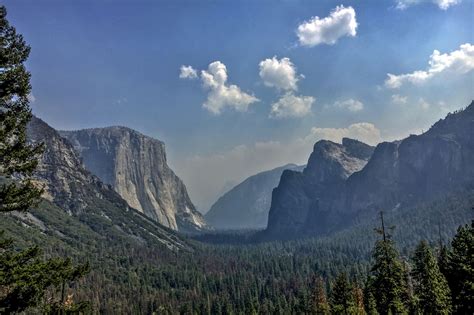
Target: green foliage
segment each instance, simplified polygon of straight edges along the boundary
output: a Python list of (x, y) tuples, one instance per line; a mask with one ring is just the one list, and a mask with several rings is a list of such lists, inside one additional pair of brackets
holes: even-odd
[(3, 183), (0, 187), (0, 211), (11, 211), (15, 210), (24, 211), (34, 204), (41, 194), (41, 189), (34, 186), (29, 177), (37, 166), (38, 156), (43, 150), (42, 144), (28, 144), (26, 136), (27, 123), (31, 118), (31, 112), (28, 99), (31, 88), (29, 81), (30, 75), (23, 64), (28, 57), (30, 49), (24, 41), (22, 36), (16, 33), (15, 27), (10, 26), (6, 18), (6, 10), (5, 6), (0, 6), (0, 176), (15, 177), (18, 181), (7, 183)]
[(456, 314), (474, 314), (474, 220), (470, 226), (466, 225), (459, 228), (458, 232), (452, 241), (451, 245), (452, 249), (448, 254), (447, 275), (449, 285), (452, 292), (453, 301), (453, 312)]
[(331, 309), (332, 314), (342, 314), (344, 315), (352, 313), (355, 307), (355, 303), (353, 295), (353, 288), (348, 279), (346, 273), (341, 273), (336, 277), (331, 293), (330, 303)]
[(433, 254), (431, 249), (425, 241), (421, 241), (415, 251), (413, 259), (413, 268), (411, 272), (413, 279), (416, 302), (417, 313), (426, 314), (451, 314), (451, 297), (449, 288), (446, 279), (439, 269), (437, 262)]
[[(20, 312), (30, 307), (39, 305), (42, 299), (50, 288), (61, 286), (64, 288), (65, 282), (71, 282), (81, 277), (89, 271), (89, 267), (87, 264), (74, 267), (70, 259), (61, 259), (57, 258), (45, 260), (41, 258), (41, 250), (36, 245), (25, 250), (17, 251), (13, 248), (13, 240), (1, 237), (0, 242), (0, 312), (5, 313)], [(58, 305), (63, 305), (64, 297), (61, 300), (53, 303)]]
[(407, 273), (404, 264), (401, 260), (398, 252), (393, 241), (385, 230), (383, 216), (382, 217), (382, 227), (379, 231), (383, 238), (376, 242), (373, 254), (374, 263), (370, 272), (370, 277), (368, 282), (369, 290), (376, 302), (378, 314), (408, 314), (408, 305), (406, 304), (409, 299), (407, 280)]

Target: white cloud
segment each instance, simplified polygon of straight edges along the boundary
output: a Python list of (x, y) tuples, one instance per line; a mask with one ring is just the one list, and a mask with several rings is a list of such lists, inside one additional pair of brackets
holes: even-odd
[(352, 112), (355, 112), (360, 111), (364, 109), (364, 104), (361, 102), (357, 100), (351, 99), (347, 99), (349, 100), (340, 101), (336, 101), (334, 104), (334, 106), (339, 108), (348, 110)]
[(311, 107), (315, 100), (314, 97), (308, 96), (297, 96), (290, 92), (286, 92), (277, 102), (273, 103), (271, 108), (270, 117), (275, 118), (301, 117), (303, 117), (311, 113)]
[(391, 96), (392, 102), (392, 103), (397, 104), (406, 104), (407, 102), (407, 98), (406, 96), (402, 96), (398, 94), (394, 94)]
[(296, 70), (294, 65), (289, 58), (283, 58), (278, 60), (275, 55), (272, 59), (269, 58), (262, 61), (259, 64), (260, 71), (259, 74), (263, 81), (266, 86), (276, 88), (280, 90), (297, 90), (297, 86), (298, 78), (296, 74)]
[(198, 77), (197, 72), (192, 66), (188, 66), (182, 65), (180, 68), (180, 73), (179, 78), (184, 79), (195, 79)]
[(446, 10), (451, 6), (461, 3), (461, 0), (395, 0), (396, 2), (396, 8), (402, 10), (407, 9), (408, 7), (422, 3), (430, 2), (437, 5), (440, 9), (445, 10)]
[[(374, 145), (381, 141), (380, 131), (371, 123), (363, 122), (350, 125), (345, 128), (314, 128), (306, 135), (287, 142), (273, 141), (258, 142), (248, 145), (239, 145), (227, 151), (206, 155), (199, 155), (181, 160), (175, 160), (177, 163), (175, 169), (186, 184), (192, 199), (197, 205), (200, 210), (207, 210), (218, 198), (223, 186), (229, 181), (238, 182), (254, 174), (290, 163), (295, 163), (301, 165), (306, 163), (316, 142), (323, 139), (341, 142), (343, 137), (350, 137)], [(206, 185), (202, 185), (202, 178), (206, 178)]]
[(209, 90), (208, 98), (203, 105), (203, 107), (212, 113), (218, 115), (224, 108), (229, 107), (242, 112), (247, 111), (249, 105), (258, 101), (260, 101), (255, 96), (245, 93), (236, 85), (227, 85), (226, 83), (228, 78), (226, 66), (218, 60), (209, 64), (208, 69), (201, 71), (201, 77), (204, 87)]
[(451, 53), (442, 54), (437, 50), (434, 51), (430, 57), (428, 70), (418, 70), (411, 73), (396, 75), (388, 73), (388, 77), (385, 82), (386, 87), (391, 88), (399, 88), (406, 83), (421, 84), (443, 73), (452, 75), (457, 74), (464, 74), (474, 70), (474, 45), (467, 43), (462, 45), (461, 45), (459, 49), (451, 52)]
[(356, 34), (358, 24), (357, 23), (355, 10), (351, 7), (345, 7), (341, 5), (336, 7), (330, 14), (329, 16), (321, 19), (317, 16), (313, 17), (308, 21), (306, 21), (299, 25), (296, 32), (299, 40), (300, 45), (312, 47), (321, 44), (327, 44), (332, 45), (336, 43), (338, 39), (344, 36), (355, 36)]

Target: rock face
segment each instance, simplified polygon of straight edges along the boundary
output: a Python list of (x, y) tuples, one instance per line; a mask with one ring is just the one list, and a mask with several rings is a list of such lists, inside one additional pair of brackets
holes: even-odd
[(289, 164), (284, 166), (267, 171), (259, 173), (248, 178), (227, 192), (215, 202), (205, 216), (206, 221), (216, 229), (261, 229), (266, 227), (268, 219), (268, 214), (270, 207), (272, 190), (278, 185), (281, 175), (284, 170), (289, 170), (300, 171), (305, 167)]
[(448, 193), (474, 187), (474, 101), (465, 110), (450, 114), (443, 120), (438, 121), (430, 130), (419, 136), (413, 135), (401, 141), (379, 143), (371, 155), (372, 148), (353, 140), (344, 139), (342, 146), (323, 140), (315, 144), (313, 152), (303, 173), (284, 171), (279, 185), (273, 192), (268, 224), (265, 234), (266, 238), (290, 238), (309, 235), (319, 235), (331, 232), (352, 224), (357, 220), (373, 216), (380, 211), (393, 211), (422, 202), (433, 200)]
[(196, 210), (189, 197), (184, 184), (167, 165), (164, 142), (148, 137), (128, 128), (122, 127), (109, 127), (74, 131), (62, 131), (61, 135), (70, 141), (82, 159), (87, 169), (97, 176), (105, 183), (111, 185), (116, 192), (133, 207), (152, 219), (172, 229), (187, 232), (194, 232), (204, 229), (206, 225), (200, 213)]
[(44, 142), (45, 149), (37, 169), (34, 175), (35, 180), (44, 186), (45, 192), (43, 197), (65, 211), (70, 219), (85, 225), (97, 235), (114, 242), (121, 237), (125, 240), (142, 243), (165, 245), (169, 248), (177, 249), (187, 247), (186, 243), (180, 239), (170, 230), (149, 219), (128, 205), (114, 190), (84, 168), (79, 156), (69, 141), (61, 137), (59, 133), (40, 119), (33, 117), (28, 127), (28, 137), (30, 142)]
[(363, 168), (372, 154), (373, 147), (356, 140), (344, 138), (341, 144), (323, 140), (316, 143), (307, 165), (302, 173), (289, 170), (285, 170), (282, 175), (278, 187), (273, 190), (272, 199), (266, 234), (272, 238), (290, 238), (297, 235), (305, 234), (315, 229), (326, 232), (330, 219), (327, 213), (332, 202), (337, 196), (349, 176)]

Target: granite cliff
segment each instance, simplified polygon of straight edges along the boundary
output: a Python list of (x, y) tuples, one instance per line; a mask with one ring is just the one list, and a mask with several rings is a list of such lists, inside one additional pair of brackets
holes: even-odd
[(165, 146), (163, 142), (141, 134), (131, 129), (123, 127), (109, 127), (71, 131), (61, 131), (61, 135), (70, 141), (82, 159), (87, 169), (98, 177), (105, 183), (111, 185), (116, 192), (131, 206), (157, 222), (174, 230), (185, 232), (195, 232), (207, 228), (204, 220), (200, 213), (196, 210), (187, 193), (186, 187), (167, 164)]

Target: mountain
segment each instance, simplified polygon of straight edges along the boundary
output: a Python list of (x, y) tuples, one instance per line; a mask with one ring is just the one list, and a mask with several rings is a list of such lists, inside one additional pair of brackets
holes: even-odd
[(185, 185), (167, 164), (165, 146), (163, 142), (144, 135), (131, 129), (123, 127), (109, 127), (71, 131), (61, 131), (61, 135), (70, 141), (80, 156), (87, 169), (97, 176), (105, 183), (111, 185), (116, 192), (131, 206), (157, 222), (174, 230), (185, 232), (195, 232), (207, 228), (202, 216), (195, 208), (188, 195)]
[(253, 175), (234, 187), (219, 198), (212, 206), (205, 216), (206, 221), (216, 229), (260, 229), (266, 227), (268, 219), (268, 214), (270, 207), (272, 190), (278, 185), (282, 172), (287, 169), (297, 171), (301, 171), (304, 167), (291, 164), (287, 165)]
[(302, 236), (327, 234), (374, 216), (380, 211), (397, 211), (439, 198), (449, 194), (471, 189), (474, 185), (474, 101), (466, 109), (450, 114), (444, 119), (437, 122), (427, 132), (420, 135), (413, 135), (401, 141), (379, 143), (371, 155), (373, 149), (352, 140), (344, 139), (342, 145), (326, 141), (316, 143), (305, 170), (301, 173), (290, 171), (283, 172), (279, 185), (273, 192), (267, 230), (264, 235), (268, 238), (292, 238)]
[[(127, 243), (134, 243), (153, 245), (160, 247), (164, 245), (171, 249), (181, 249), (189, 246), (169, 229), (149, 219), (139, 212), (129, 206), (116, 192), (85, 169), (72, 145), (55, 130), (38, 118), (33, 117), (28, 127), (28, 137), (31, 142), (44, 142), (45, 149), (34, 177), (36, 182), (45, 188), (44, 200), (39, 206), (26, 216), (16, 215), (27, 225), (34, 225), (60, 242), (78, 240), (78, 235), (84, 233), (80, 244), (89, 243), (102, 238), (109, 246), (120, 239)], [(77, 229), (71, 229), (70, 226), (77, 226)]]
[[(298, 172), (286, 169), (282, 174), (278, 187), (273, 190), (271, 205), (266, 233), (278, 237), (285, 235), (295, 235), (316, 229), (326, 231), (328, 226), (326, 208), (330, 208), (330, 204), (336, 199), (345, 182), (350, 175), (362, 169), (368, 161), (373, 151), (373, 147), (356, 140), (344, 138), (340, 144), (325, 140), (319, 141), (314, 145), (314, 149), (303, 172)], [(314, 213), (319, 213), (319, 217), (313, 217)], [(320, 208), (325, 208), (321, 212)]]

